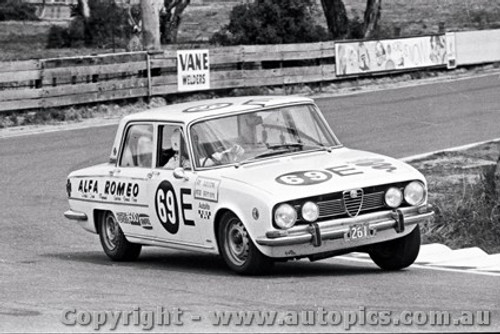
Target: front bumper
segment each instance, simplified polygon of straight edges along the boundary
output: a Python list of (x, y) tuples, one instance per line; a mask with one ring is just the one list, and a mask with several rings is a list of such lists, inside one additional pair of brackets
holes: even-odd
[[(274, 247), (311, 244), (315, 247), (321, 247), (324, 241), (336, 239), (345, 239), (350, 231), (351, 227), (355, 225), (366, 224), (371, 231), (374, 231), (372, 236), (363, 240), (360, 244), (368, 244), (383, 241), (376, 236), (383, 232), (393, 229), (394, 234), (393, 238), (397, 238), (399, 234), (404, 235), (405, 228), (429, 219), (433, 216), (432, 206), (427, 203), (418, 207), (402, 208), (396, 210), (372, 213), (352, 218), (335, 219), (328, 221), (306, 225), (295, 226), (288, 230), (278, 230), (268, 231), (265, 236), (256, 238), (256, 243), (263, 246), (269, 246)], [(387, 236), (389, 233), (383, 233)]]

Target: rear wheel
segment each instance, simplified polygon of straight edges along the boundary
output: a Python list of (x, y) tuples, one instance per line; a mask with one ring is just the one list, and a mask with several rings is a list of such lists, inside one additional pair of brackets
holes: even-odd
[(114, 215), (110, 212), (105, 212), (101, 217), (99, 233), (101, 244), (106, 255), (115, 261), (132, 261), (138, 258), (141, 251), (142, 245), (131, 243), (127, 241)]
[(420, 247), (420, 230), (418, 224), (412, 232), (405, 236), (397, 239), (388, 241), (374, 246), (370, 251), (369, 254), (371, 258), (381, 269), (388, 270), (399, 270), (407, 267), (414, 263), (418, 255)]
[(254, 245), (245, 227), (238, 217), (228, 211), (222, 216), (218, 231), (218, 237), (220, 252), (226, 263), (231, 269), (239, 274), (253, 275), (267, 272), (272, 267), (273, 263), (272, 259), (263, 255)]

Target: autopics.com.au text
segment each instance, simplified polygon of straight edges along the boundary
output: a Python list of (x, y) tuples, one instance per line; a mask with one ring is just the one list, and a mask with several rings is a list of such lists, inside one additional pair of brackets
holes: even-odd
[(280, 326), (336, 326), (348, 330), (354, 326), (409, 326), (435, 326), (439, 327), (466, 326), (487, 326), (491, 324), (490, 311), (481, 310), (477, 311), (404, 311), (374, 310), (363, 307), (353, 310), (346, 311), (330, 310), (320, 307), (315, 309), (282, 311), (264, 311), (260, 310), (244, 311), (211, 311), (203, 315), (180, 308), (167, 308), (159, 306), (154, 309), (146, 309), (135, 307), (129, 310), (101, 311), (78, 310), (74, 308), (65, 309), (61, 315), (61, 323), (67, 326), (83, 326), (98, 330), (102, 328), (114, 330), (121, 326), (126, 327), (133, 326), (139, 329), (149, 330), (156, 327), (181, 326), (197, 323), (215, 327), (222, 326), (248, 327), (253, 326), (263, 327)]

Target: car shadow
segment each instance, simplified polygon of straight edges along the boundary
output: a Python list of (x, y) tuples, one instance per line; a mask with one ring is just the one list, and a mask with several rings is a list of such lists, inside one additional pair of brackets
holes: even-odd
[[(127, 262), (116, 262), (112, 261), (103, 253), (98, 251), (78, 252), (50, 253), (42, 255), (44, 256), (65, 261), (85, 263), (89, 264), (119, 268), (135, 268), (143, 270), (175, 271), (196, 274), (220, 276), (236, 276), (237, 274), (232, 271), (227, 267), (222, 258), (216, 255), (195, 253), (180, 251), (144, 249), (137, 261)], [(253, 277), (264, 278), (309, 277), (334, 276), (378, 275), (388, 273), (381, 270), (377, 267), (368, 263), (348, 263), (345, 261), (338, 261), (326, 260), (314, 262), (310, 262), (307, 260), (301, 260), (297, 261), (276, 262), (272, 269), (267, 273)]]

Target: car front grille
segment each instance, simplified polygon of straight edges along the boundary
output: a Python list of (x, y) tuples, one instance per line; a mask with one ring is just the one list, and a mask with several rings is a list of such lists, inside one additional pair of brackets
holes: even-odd
[[(363, 212), (375, 210), (385, 207), (384, 198), (384, 191), (379, 191), (377, 192), (361, 194), (358, 193), (358, 197), (350, 199), (349, 192), (343, 194), (343, 198), (322, 201), (318, 201), (317, 203), (319, 210), (319, 216), (318, 220), (322, 220), (339, 216), (346, 216), (354, 217)], [(295, 207), (299, 212), (301, 205), (295, 205)]]
[(365, 194), (353, 199), (348, 198), (336, 199), (317, 203), (319, 208), (319, 218), (324, 218), (339, 215), (347, 214), (351, 216), (356, 216), (359, 211), (365, 211), (372, 210), (384, 207), (384, 191), (380, 192)]

